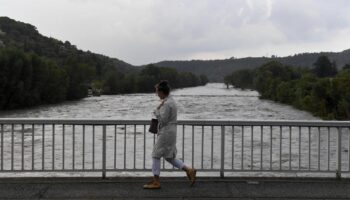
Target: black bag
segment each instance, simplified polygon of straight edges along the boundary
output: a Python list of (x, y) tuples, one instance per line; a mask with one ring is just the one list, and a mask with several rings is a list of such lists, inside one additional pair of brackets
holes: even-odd
[(149, 128), (149, 132), (155, 134), (159, 133), (158, 132), (158, 120), (156, 119), (151, 119), (150, 127)]

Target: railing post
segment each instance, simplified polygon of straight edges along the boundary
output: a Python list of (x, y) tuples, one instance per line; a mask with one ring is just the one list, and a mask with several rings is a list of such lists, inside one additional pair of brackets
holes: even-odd
[(339, 126), (337, 129), (338, 134), (337, 137), (337, 168), (336, 177), (337, 179), (341, 179), (341, 166), (342, 162), (341, 153), (341, 142), (342, 138), (341, 133), (341, 129)]
[(223, 178), (224, 178), (224, 169), (225, 159), (224, 161), (225, 155), (225, 126), (221, 126), (221, 160), (220, 173), (220, 177)]
[(102, 144), (103, 142), (102, 146), (103, 150), (102, 148), (102, 178), (105, 179), (106, 177), (106, 125), (103, 125), (103, 137)]

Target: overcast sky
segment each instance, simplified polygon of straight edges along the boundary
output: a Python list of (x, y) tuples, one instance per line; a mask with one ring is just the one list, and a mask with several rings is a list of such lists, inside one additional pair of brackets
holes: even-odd
[(274, 55), (283, 56), (303, 52), (340, 51), (350, 48), (350, 0), (0, 0), (0, 16), (4, 16), (35, 25), (42, 34), (75, 44), (78, 48), (118, 58), (135, 65), (147, 64), (164, 60), (216, 59), (235, 57), (260, 56), (269, 56)]

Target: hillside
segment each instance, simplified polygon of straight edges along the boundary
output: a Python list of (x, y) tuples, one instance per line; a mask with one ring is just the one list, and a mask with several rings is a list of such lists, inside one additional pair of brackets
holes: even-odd
[(68, 100), (75, 100), (87, 97), (89, 93), (96, 94), (116, 94), (154, 92), (154, 85), (161, 80), (169, 80), (173, 88), (191, 87), (206, 84), (209, 80), (204, 76), (197, 76), (189, 72), (179, 72), (174, 69), (154, 66), (150, 65), (142, 67), (133, 66), (123, 61), (87, 51), (82, 51), (68, 41), (63, 42), (53, 38), (49, 38), (40, 34), (35, 26), (21, 22), (5, 17), (0, 17), (0, 110), (20, 108), (28, 107), (45, 104), (59, 103)]
[(37, 54), (54, 60), (58, 62), (58, 64), (66, 64), (67, 60), (79, 60), (80, 63), (91, 65), (95, 67), (97, 75), (100, 76), (106, 71), (108, 67), (113, 67), (121, 71), (137, 70), (137, 68), (123, 61), (87, 51), (80, 50), (74, 45), (73, 45), (68, 41), (63, 42), (56, 39), (47, 37), (40, 34), (35, 26), (14, 20), (7, 17), (0, 17), (0, 47), (7, 47), (17, 48), (27, 52), (33, 52)]
[(211, 82), (223, 82), (223, 77), (230, 74), (234, 71), (242, 69), (251, 69), (259, 67), (264, 64), (271, 61), (277, 61), (283, 64), (288, 65), (304, 67), (312, 68), (313, 64), (317, 59), (321, 55), (325, 55), (331, 60), (336, 62), (338, 68), (342, 68), (346, 64), (350, 63), (350, 49), (337, 53), (335, 52), (306, 53), (298, 54), (292, 56), (282, 57), (275, 57), (271, 58), (267, 57), (251, 57), (235, 59), (213, 60), (202, 60), (180, 61), (163, 61), (154, 64), (157, 66), (165, 66), (174, 68), (180, 71), (192, 72), (197, 75), (203, 74), (207, 76)]

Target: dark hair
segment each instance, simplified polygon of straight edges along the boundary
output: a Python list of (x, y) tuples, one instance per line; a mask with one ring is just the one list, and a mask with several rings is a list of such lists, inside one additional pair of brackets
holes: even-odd
[(169, 95), (171, 89), (169, 84), (167, 80), (163, 80), (161, 81), (155, 86), (158, 90), (159, 91), (163, 92), (165, 95)]

